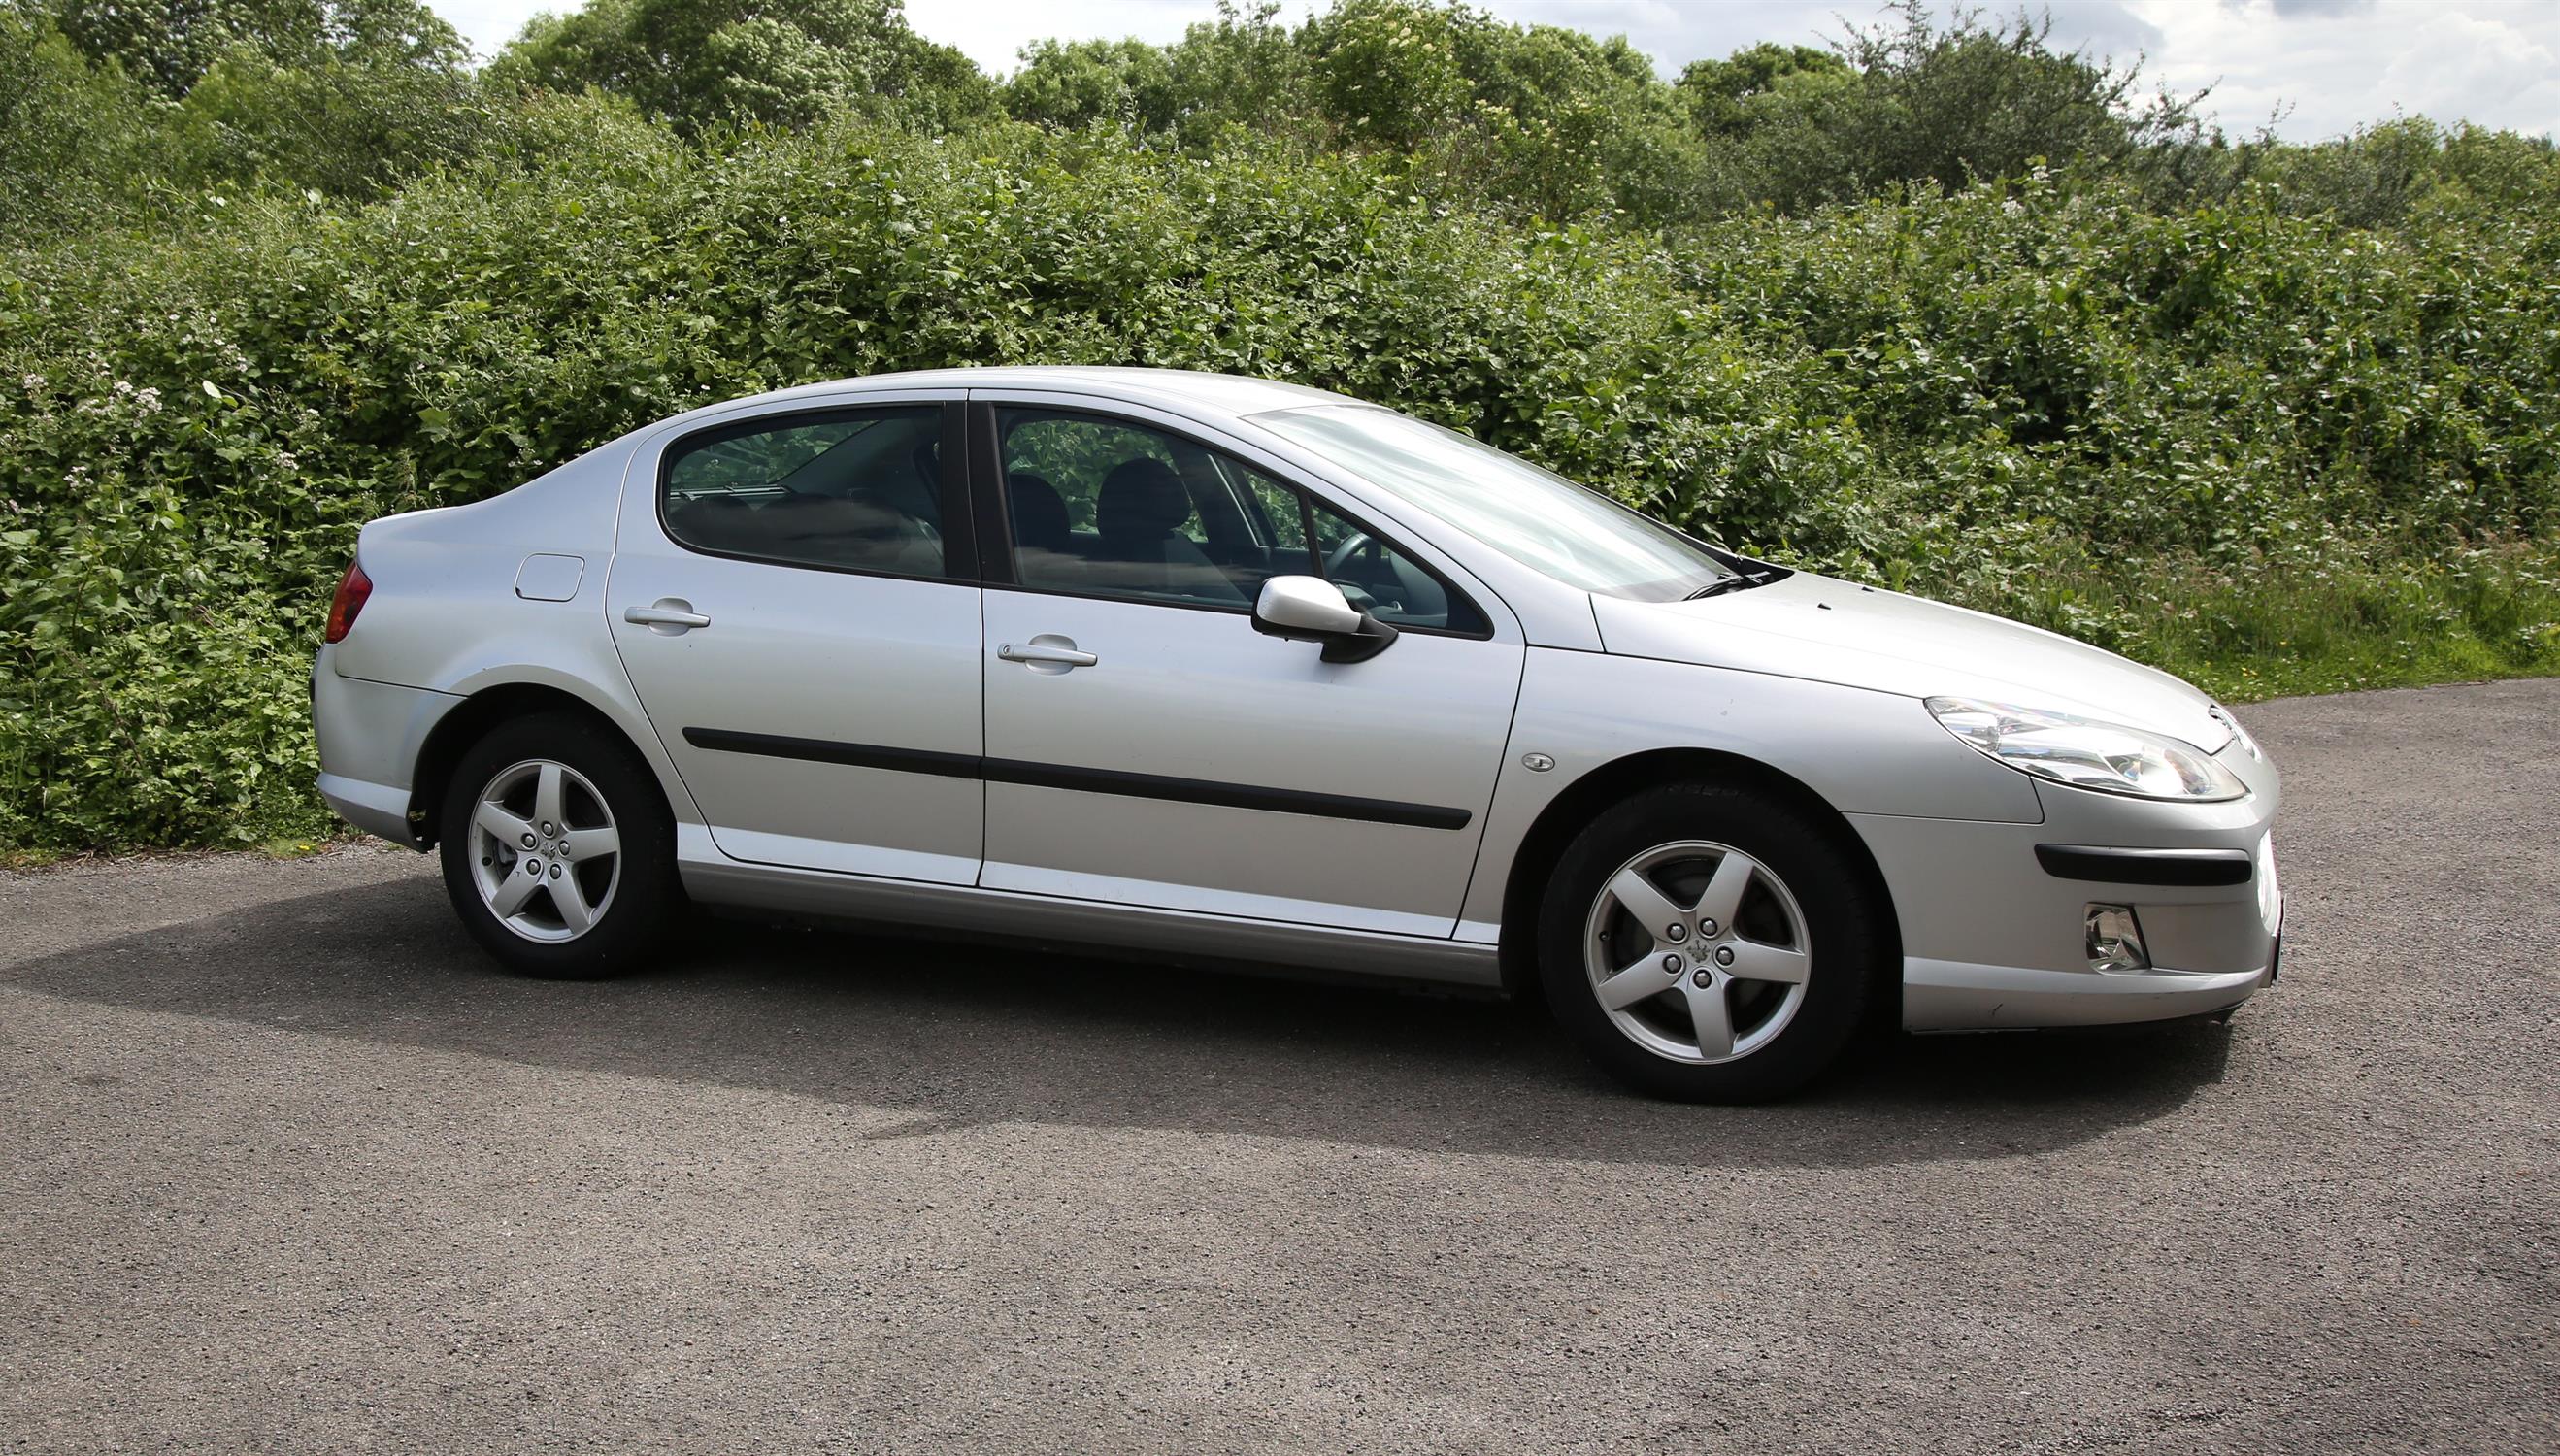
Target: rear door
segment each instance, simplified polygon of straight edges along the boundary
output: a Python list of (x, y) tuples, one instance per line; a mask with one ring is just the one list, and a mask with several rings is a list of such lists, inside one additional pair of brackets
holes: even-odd
[(639, 696), (721, 852), (738, 860), (963, 885), (976, 879), (982, 852), (981, 597), (969, 522), (958, 392), (764, 413), (700, 428), (641, 451), (628, 484), (606, 602), (616, 643)]
[[(1507, 740), (1524, 654), (1517, 625), (1497, 601), (1284, 478), (1277, 464), (1132, 405), (1099, 412), (1065, 399), (984, 393), (974, 424), (981, 462), (981, 537), (999, 547), (986, 553), (987, 887), (1066, 897), (1434, 937), (1452, 935)], [(1326, 572), (1404, 634), (1368, 662), (1325, 664), (1318, 645), (1265, 637), (1252, 629), (1250, 603), (1271, 574)]]

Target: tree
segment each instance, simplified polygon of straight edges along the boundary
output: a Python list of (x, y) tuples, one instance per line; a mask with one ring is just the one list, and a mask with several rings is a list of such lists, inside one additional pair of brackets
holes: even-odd
[(1202, 150), (1238, 127), (1258, 137), (1286, 136), (1320, 147), (1335, 135), (1314, 95), (1303, 38), (1279, 23), (1279, 0), (1260, 0), (1248, 11), (1232, 0), (1219, 0), (1217, 19), (1192, 25), (1181, 40), (1163, 48), (1137, 40), (1060, 42), (1043, 40), (1024, 49), (1021, 68), (1003, 88), (1004, 109), (1018, 119), (1068, 130), (1115, 119), (1144, 131), (1169, 133), (1183, 146)]
[(1330, 119), (1351, 139), (1408, 152), (1467, 123), (1473, 87), (1459, 57), (1461, 34), (1493, 22), (1476, 11), (1419, 0), (1342, 0), (1330, 11), (1310, 21), (1300, 37), (1311, 64), (1315, 93)]
[(1831, 55), (1801, 47), (1755, 46), (1723, 60), (1691, 64), (1679, 83), (1698, 133), (1714, 145), (1711, 184), (1697, 206), (1707, 214), (1760, 204), (1789, 212), (1920, 182), (1959, 188), (1975, 179), (2021, 175), (2037, 161), (2168, 171), (2207, 140), (2193, 113), (2202, 96), (2139, 95), (2139, 63), (2126, 66), (2052, 48), (2049, 18), (2019, 13), (1997, 26), (1967, 9), (1936, 25), (1922, 0), (1901, 0), (1892, 19), (1846, 31)]
[(1078, 128), (1100, 121), (1119, 121), (1147, 131), (1167, 130), (1176, 122), (1183, 99), (1176, 88), (1173, 64), (1165, 49), (1134, 39), (1118, 40), (1039, 41), (1021, 52), (1022, 66), (1003, 87), (1003, 106), (1014, 118), (1055, 127)]
[(1716, 136), (1738, 136), (1753, 130), (1760, 122), (1760, 114), (1775, 105), (1802, 101), (1812, 94), (1839, 89), (1856, 80), (1854, 71), (1836, 53), (1814, 47), (1762, 43), (1733, 53), (1723, 60), (1698, 60), (1684, 68), (1677, 86), (1700, 132)]
[(463, 69), (387, 60), (347, 60), (325, 53), (301, 65), (288, 65), (243, 47), (228, 54), (202, 76), (177, 107), (180, 180), (267, 178), (339, 196), (361, 197), (398, 183), (434, 163), (459, 161), (474, 155), (503, 119), (477, 78)]
[(992, 104), (992, 87), (964, 55), (918, 38), (906, 24), (901, 0), (599, 0), (574, 14), (538, 16), (493, 69), (500, 75), (552, 89), (574, 91), (590, 86), (628, 96), (645, 110), (693, 131), (718, 122), (747, 121), (801, 127), (849, 101), (879, 97), (941, 123)]
[(120, 199), (138, 155), (147, 147), (151, 114), (159, 103), (146, 86), (115, 69), (93, 66), (48, 14), (0, 7), (0, 75), (11, 79), (0, 90), (0, 236), (13, 241), (75, 225), (96, 226)]
[(115, 62), (172, 98), (183, 96), (224, 58), (243, 52), (278, 67), (299, 68), (331, 62), (453, 70), (468, 62), (468, 51), (456, 31), (418, 0), (49, 0), (59, 27), (72, 43), (92, 59)]
[(1655, 222), (1674, 214), (1695, 191), (1699, 146), (1673, 92), (1655, 77), (1650, 62), (1621, 37), (1603, 41), (1565, 27), (1510, 25), (1469, 7), (1426, 0), (1343, 0), (1299, 32), (1317, 101), (1339, 134), (1356, 143), (1405, 152), (1432, 163), (1470, 189), (1555, 217), (1614, 207)]
[(152, 189), (267, 179), (294, 187), (361, 196), (436, 162), (468, 155), (494, 124), (457, 33), (417, 0), (171, 0), (154, 6), (127, 0), (15, 0), (0, 11), (13, 33), (0, 73), (29, 82), (0, 104), (0, 130), (12, 136), (9, 184), (38, 179), (94, 207), (139, 200)]
[(2172, 143), (2196, 132), (2193, 109), (2203, 96), (2139, 98), (2140, 61), (2124, 67), (2051, 48), (2051, 14), (2032, 17), (2022, 10), (2004, 26), (1985, 25), (1978, 12), (1959, 12), (1943, 30), (1931, 26), (1922, 0), (1901, 0), (1899, 21), (1850, 31), (1841, 50), (1863, 79), (1858, 122), (1867, 128), (1866, 183), (1929, 179), (1954, 188), (1975, 177), (2016, 176), (2035, 160), (2119, 162), (2146, 146)]

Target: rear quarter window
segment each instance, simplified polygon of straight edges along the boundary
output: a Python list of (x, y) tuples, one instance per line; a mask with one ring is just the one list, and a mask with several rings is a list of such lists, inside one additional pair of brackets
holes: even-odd
[(801, 566), (926, 577), (949, 575), (942, 516), (942, 411), (936, 404), (744, 421), (684, 438), (670, 447), (660, 477), (660, 517), (672, 541), (696, 551)]

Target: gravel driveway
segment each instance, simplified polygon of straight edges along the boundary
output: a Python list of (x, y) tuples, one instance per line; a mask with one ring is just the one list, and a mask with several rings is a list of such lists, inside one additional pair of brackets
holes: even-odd
[(2524, 1451), (2560, 1444), (2560, 680), (2272, 703), (2245, 713), (2288, 772), (2286, 977), (2227, 1026), (1900, 1041), (1876, 1064), (1809, 1099), (1762, 1109), (1689, 1109), (1621, 1095), (1520, 1013), (1497, 1004), (717, 923), (663, 973), (598, 987), (503, 979), (464, 941), (424, 858), (386, 850), (73, 866), (0, 884), (0, 1450), (1501, 1451)]

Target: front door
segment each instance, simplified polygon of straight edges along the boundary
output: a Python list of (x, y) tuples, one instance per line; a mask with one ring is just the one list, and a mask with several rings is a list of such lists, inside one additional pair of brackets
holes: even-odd
[(972, 883), (982, 858), (980, 594), (969, 540), (957, 441), (960, 404), (931, 402), (761, 414), (688, 434), (634, 460), (607, 597), (613, 637), (639, 696), (720, 852), (739, 860), (945, 883)]
[[(1142, 418), (999, 404), (991, 413), (1014, 580), (986, 591), (986, 887), (1066, 897), (1435, 937), (1452, 935), (1506, 744), (1524, 654), (1516, 627), (1346, 515), (1231, 452)], [(1263, 637), (1251, 627), (1249, 605), (1271, 574), (1323, 572), (1403, 635), (1365, 663), (1326, 664), (1317, 645)]]

